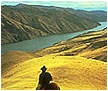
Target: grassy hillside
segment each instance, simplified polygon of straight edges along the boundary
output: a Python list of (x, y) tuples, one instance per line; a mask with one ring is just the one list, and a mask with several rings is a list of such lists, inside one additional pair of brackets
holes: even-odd
[[(21, 41), (38, 37), (50, 35), (55, 34), (71, 33), (74, 32), (81, 31), (93, 28), (101, 24), (97, 23), (101, 21), (106, 21), (106, 19), (105, 14), (107, 13), (102, 13), (101, 15), (93, 12), (84, 11), (80, 11), (74, 10), (70, 12), (69, 10), (65, 9), (57, 9), (55, 8), (51, 9), (47, 7), (48, 8), (42, 7), (44, 8), (30, 5), (19, 5), (15, 6), (2, 6), (1, 9), (1, 26), (2, 40), (2, 44), (13, 43)], [(104, 20), (103, 18), (104, 16)]]
[(105, 61), (106, 63), (107, 59), (107, 29), (106, 29), (99, 31), (95, 32), (91, 32), (83, 34), (71, 39), (57, 43), (50, 47), (46, 48), (43, 49), (35, 52), (32, 52), (39, 56), (43, 56), (49, 54), (57, 53), (57, 55), (64, 56), (77, 56), (89, 58), (95, 59), (103, 61)]
[(34, 54), (24, 52), (22, 51), (12, 51), (7, 53), (6, 53), (2, 55), (1, 60), (2, 60), (1, 64), (2, 72), (2, 76), (7, 73), (6, 72), (8, 69), (8, 71), (12, 69), (12, 67), (10, 67), (24, 61), (35, 58), (33, 55)]
[(49, 47), (39, 51), (28, 53), (20, 51), (12, 51), (2, 55), (1, 66), (1, 89), (4, 90), (35, 90), (36, 87), (38, 83), (39, 75), (41, 73), (40, 68), (45, 64), (48, 69), (48, 71), (52, 74), (53, 78), (53, 82), (55, 82), (59, 84), (61, 89), (64, 90), (107, 90), (107, 62), (106, 64), (107, 58), (107, 36), (106, 38), (107, 30), (106, 29), (99, 31), (95, 32), (91, 32), (80, 35), (72, 39), (66, 40), (68, 41), (63, 41), (55, 44), (51, 47)]
[(48, 67), (48, 71), (52, 74), (53, 78), (53, 81), (58, 83), (59, 84), (61, 89), (64, 90), (106, 90), (107, 88), (107, 63), (96, 60), (83, 58), (84, 57), (72, 56), (61, 56), (47, 55), (47, 56), (36, 58), (29, 60), (13, 65), (9, 66), (12, 68), (10, 71), (8, 69), (2, 77), (1, 86), (3, 91), (4, 90), (35, 90), (36, 87), (38, 83), (38, 79), (40, 72), (40, 68), (44, 65), (46, 65)]

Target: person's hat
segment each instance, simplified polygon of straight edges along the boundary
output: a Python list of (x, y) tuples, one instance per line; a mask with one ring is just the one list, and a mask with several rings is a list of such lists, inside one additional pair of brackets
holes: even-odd
[(48, 69), (44, 66), (40, 69), (42, 70), (46, 70)]

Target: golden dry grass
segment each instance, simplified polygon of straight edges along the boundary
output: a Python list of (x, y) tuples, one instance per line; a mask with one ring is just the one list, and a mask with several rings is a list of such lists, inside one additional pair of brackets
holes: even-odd
[(46, 48), (42, 50), (31, 53), (28, 53), (19, 51), (15, 51), (7, 53), (3, 55), (2, 56), (2, 69), (1, 86), (2, 90), (35, 90), (36, 87), (38, 83), (39, 75), (41, 73), (40, 68), (45, 64), (48, 69), (48, 71), (52, 74), (53, 78), (53, 81), (58, 83), (59, 84), (61, 89), (64, 90), (107, 90), (107, 63), (102, 61), (106, 61), (107, 53), (107, 49), (106, 40), (107, 42), (106, 34), (106, 30), (101, 30), (103, 31), (93, 32), (87, 33), (79, 36), (75, 38), (65, 41), (63, 41), (52, 46), (53, 47)]
[(107, 29), (104, 29), (104, 30), (93, 32), (83, 34), (71, 39), (57, 43), (54, 45), (50, 47), (43, 49), (39, 51), (34, 52), (34, 54), (38, 55), (39, 56), (47, 55), (49, 54), (58, 53), (58, 55), (67, 56), (79, 56), (83, 57), (96, 59), (98, 60), (105, 61), (106, 63), (107, 59), (106, 55), (107, 53)]
[(82, 57), (74, 56), (62, 56), (48, 55), (43, 57), (37, 58), (36, 58), (26, 61), (19, 63), (13, 66), (11, 70), (6, 72), (2, 78), (1, 84), (2, 90), (35, 90), (36, 87), (38, 82), (38, 77), (40, 73), (40, 68), (44, 65), (46, 65), (48, 69), (48, 71), (52, 74), (53, 78), (53, 81), (58, 83), (60, 86), (62, 90), (106, 90), (107, 88), (107, 63), (96, 60), (83, 58)]
[(22, 51), (11, 51), (7, 53), (2, 55), (1, 60), (2, 60), (1, 65), (2, 71), (1, 69), (2, 73), (1, 75), (3, 76), (7, 71), (8, 69), (8, 71), (12, 69), (12, 65), (13, 66), (21, 62), (31, 59), (35, 58), (31, 53), (27, 53)]

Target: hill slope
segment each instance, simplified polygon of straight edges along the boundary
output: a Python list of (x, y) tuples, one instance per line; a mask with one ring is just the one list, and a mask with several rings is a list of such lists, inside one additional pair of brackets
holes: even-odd
[(35, 52), (32, 52), (39, 56), (41, 56), (49, 54), (57, 53), (57, 55), (66, 56), (79, 56), (89, 58), (95, 59), (103, 61), (105, 61), (106, 63), (107, 59), (107, 29), (106, 29), (99, 31), (95, 32), (91, 32), (83, 34), (68, 40), (57, 43), (50, 47), (46, 48), (43, 49)]
[(42, 50), (31, 53), (28, 53), (19, 51), (15, 51), (7, 53), (3, 55), (2, 56), (2, 67), (1, 86), (2, 90), (35, 90), (36, 86), (37, 86), (40, 72), (40, 68), (45, 64), (48, 69), (48, 71), (52, 74), (53, 78), (53, 81), (58, 83), (59, 84), (61, 89), (64, 90), (107, 90), (107, 63), (102, 61), (106, 61), (107, 49), (107, 44), (106, 46), (107, 40), (106, 34), (107, 30), (105, 30), (107, 29), (95, 32), (91, 32), (80, 35), (72, 39), (58, 43), (57, 43), (53, 46)]
[[(104, 21), (103, 22), (107, 21), (107, 12), (105, 11), (97, 10), (99, 11), (94, 10), (96, 11), (89, 11), (81, 10), (77, 10), (70, 8), (66, 8), (53, 6), (49, 6), (37, 5), (32, 5), (32, 7), (37, 7), (43, 9), (44, 8), (45, 9), (49, 9), (53, 10), (54, 9), (59, 10), (63, 10), (67, 11), (72, 12), (72, 13), (82, 17), (88, 18), (92, 20), (96, 20), (96, 21), (100, 22)], [(24, 7), (25, 5), (26, 4), (21, 4), (21, 3), (17, 5), (16, 6), (20, 8), (20, 7)]]
[(31, 60), (25, 61), (15, 65), (16, 66), (11, 66), (12, 68), (12, 70), (8, 71), (8, 70), (5, 72), (7, 73), (2, 76), (2, 85), (1, 83), (2, 90), (35, 90), (36, 87), (38, 82), (38, 78), (40, 71), (39, 71), (42, 66), (45, 65), (50, 69), (48, 71), (52, 74), (53, 78), (53, 81), (58, 83), (60, 86), (62, 90), (106, 90), (107, 88), (107, 64), (104, 62), (103, 62), (96, 60), (88, 59), (80, 57), (74, 56), (54, 56), (49, 55), (44, 57), (36, 58)]
[(2, 20), (1, 24), (2, 30), (1, 28), (2, 38), (2, 44), (12, 43), (21, 41), (38, 37), (50, 35), (55, 34), (69, 33), (73, 32), (82, 31), (84, 30), (93, 28), (101, 24), (97, 23), (101, 21), (106, 21), (106, 16), (103, 20), (103, 18), (105, 15), (104, 13), (102, 14), (101, 15), (93, 12), (82, 11), (80, 12), (76, 10), (70, 12), (69, 10), (62, 8), (64, 9), (49, 9), (50, 7), (48, 8), (32, 6), (33, 5), (18, 5), (16, 6), (2, 6), (1, 9), (1, 20)]
[(8, 71), (12, 69), (11, 66), (13, 66), (21, 62), (31, 59), (35, 58), (33, 54), (24, 52), (22, 51), (13, 51), (6, 53), (2, 55), (1, 60), (2, 60), (1, 64), (2, 72), (2, 77), (5, 73), (6, 74), (7, 69)]

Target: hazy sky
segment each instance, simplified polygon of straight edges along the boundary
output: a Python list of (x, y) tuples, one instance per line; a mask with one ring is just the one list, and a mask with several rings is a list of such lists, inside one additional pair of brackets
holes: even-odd
[(2, 0), (1, 5), (16, 5), (20, 3), (22, 3), (32, 5), (38, 5), (51, 6), (55, 6), (68, 8), (81, 9), (90, 11), (93, 10), (103, 10), (107, 11), (107, 2), (105, 1), (3, 1)]

